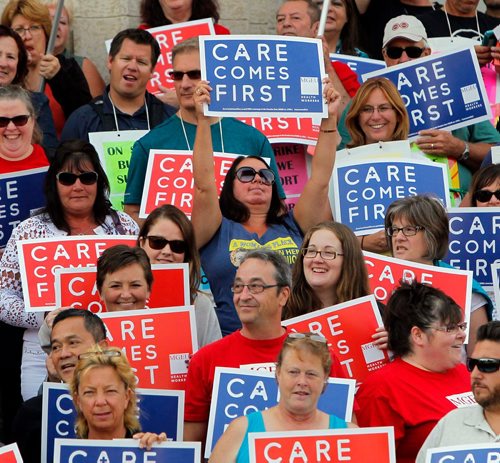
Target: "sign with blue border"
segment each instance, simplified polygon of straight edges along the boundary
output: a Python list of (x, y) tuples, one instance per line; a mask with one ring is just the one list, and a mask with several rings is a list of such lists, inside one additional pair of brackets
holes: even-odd
[(486, 443), (484, 444), (469, 444), (465, 445), (451, 446), (429, 449), (426, 456), (425, 463), (491, 463), (500, 461), (500, 447), (498, 443)]
[(337, 61), (348, 65), (351, 70), (357, 75), (359, 81), (362, 82), (362, 75), (381, 70), (386, 68), (386, 65), (384, 61), (361, 57), (341, 54), (334, 54), (330, 54), (330, 61)]

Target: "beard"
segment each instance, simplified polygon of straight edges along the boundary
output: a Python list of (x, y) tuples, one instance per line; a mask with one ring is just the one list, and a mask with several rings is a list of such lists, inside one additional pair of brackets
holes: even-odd
[(473, 391), (476, 402), (480, 405), (485, 409), (497, 407), (500, 405), (500, 385), (495, 386), (493, 390), (487, 395), (477, 396), (474, 391), (474, 382), (472, 386)]

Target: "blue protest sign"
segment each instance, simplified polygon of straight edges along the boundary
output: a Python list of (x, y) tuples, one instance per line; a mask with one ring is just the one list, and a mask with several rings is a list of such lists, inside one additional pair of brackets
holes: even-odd
[(300, 37), (236, 35), (220, 36), (213, 38), (206, 36), (200, 36), (200, 54), (202, 78), (209, 81), (212, 88), (210, 105), (205, 110), (205, 114), (215, 116), (266, 116), (311, 117), (315, 115), (326, 117), (327, 110), (322, 94), (322, 79), (325, 75), (321, 40)]
[(13, 229), (22, 221), (30, 217), (31, 213), (35, 210), (45, 205), (45, 197), (43, 191), (43, 187), (46, 174), (48, 167), (43, 167), (24, 171), (5, 174), (0, 174), (0, 248), (4, 248), (11, 235)]
[(149, 450), (139, 448), (139, 442), (131, 439), (101, 440), (60, 439), (56, 439), (55, 446), (54, 462), (67, 463), (113, 463), (117, 462), (158, 463), (199, 463), (201, 459), (201, 442), (167, 442), (155, 445)]
[[(53, 461), (54, 451), (54, 442), (56, 438), (70, 439), (76, 437), (74, 430), (74, 423), (76, 415), (71, 396), (67, 385), (56, 383), (43, 383), (42, 425), (42, 450), (41, 463), (48, 463)], [(183, 434), (184, 397), (184, 391), (177, 391), (149, 389), (137, 389), (138, 405), (140, 412), (140, 423), (143, 430), (157, 433), (164, 432), (174, 440), (182, 440)]]
[[(260, 410), (265, 410), (277, 404), (279, 399), (279, 392), (274, 373), (233, 368), (217, 367), (215, 373), (209, 419), (205, 452), (205, 459), (209, 457), (216, 443), (227, 427), (236, 418)], [(335, 378), (329, 378), (327, 388), (320, 398), (318, 408), (326, 413), (333, 414), (347, 421), (351, 421), (355, 387), (355, 380)]]
[(491, 270), (491, 265), (500, 261), (500, 248), (499, 244), (500, 228), (500, 215), (497, 208), (487, 208), (452, 208), (448, 210), (449, 224), (449, 240), (448, 253), (444, 260), (454, 267), (464, 270), (471, 270), (475, 279), (484, 286), (493, 286), (493, 276)]
[(335, 166), (332, 179), (334, 190), (334, 215), (336, 220), (347, 225), (358, 235), (365, 235), (383, 229), (384, 224), (385, 210), (396, 199), (427, 193), (439, 198), (445, 206), (449, 206), (448, 179), (446, 165), (413, 159), (400, 158), (392, 160), (383, 160), (369, 159), (339, 163)]
[(410, 137), (416, 136), (420, 130), (433, 128), (450, 130), (470, 125), (491, 118), (491, 112), (484, 84), (475, 52), (473, 48), (434, 55), (398, 65), (382, 70), (363, 75), (365, 82), (369, 77), (382, 76), (388, 78), (396, 85), (406, 106), (410, 120)]
[(451, 446), (429, 449), (426, 456), (425, 463), (479, 463), (486, 462), (491, 463), (500, 461), (500, 449), (498, 443), (486, 443), (484, 444), (471, 444), (455, 446)]
[(384, 69), (387, 67), (384, 61), (361, 57), (348, 55), (338, 54), (330, 54), (330, 61), (336, 61), (341, 62), (349, 66), (349, 67), (357, 76), (359, 81), (362, 82), (362, 76), (369, 73)]

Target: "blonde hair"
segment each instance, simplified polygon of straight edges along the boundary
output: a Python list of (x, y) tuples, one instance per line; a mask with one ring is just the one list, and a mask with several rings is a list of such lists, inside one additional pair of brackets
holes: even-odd
[(19, 15), (34, 23), (39, 23), (44, 30), (45, 35), (47, 40), (49, 38), (52, 26), (52, 23), (49, 12), (48, 7), (44, 4), (37, 0), (10, 0), (4, 9), (2, 14), (1, 23), (6, 26), (10, 27), (15, 16)]
[[(99, 345), (95, 345), (87, 351), (87, 355), (78, 361), (70, 386), (70, 390), (77, 413), (77, 417), (75, 422), (76, 432), (80, 438), (88, 438), (89, 428), (87, 421), (75, 399), (78, 395), (78, 390), (84, 375), (89, 371), (97, 368), (112, 367), (123, 383), (126, 389), (130, 391), (130, 398), (123, 418), (125, 427), (132, 435), (140, 430), (140, 425), (138, 419), (138, 413), (136, 391), (136, 379), (131, 367), (125, 355), (119, 348), (113, 347), (109, 347), (102, 349)], [(117, 352), (121, 355), (111, 356), (104, 354), (109, 351), (113, 352)]]

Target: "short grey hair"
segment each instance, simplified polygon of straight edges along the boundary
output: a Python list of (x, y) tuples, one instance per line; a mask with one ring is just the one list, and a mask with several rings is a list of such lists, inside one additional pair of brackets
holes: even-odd
[(174, 46), (172, 50), (172, 63), (178, 54), (183, 54), (193, 52), (199, 52), (199, 39), (196, 35), (196, 37), (192, 37), (182, 41)]
[(288, 263), (282, 254), (263, 247), (246, 252), (240, 262), (240, 266), (246, 261), (250, 259), (257, 259), (262, 261), (271, 263), (275, 269), (274, 276), (277, 284), (281, 287), (291, 287), (292, 282), (291, 275), (291, 269)]

